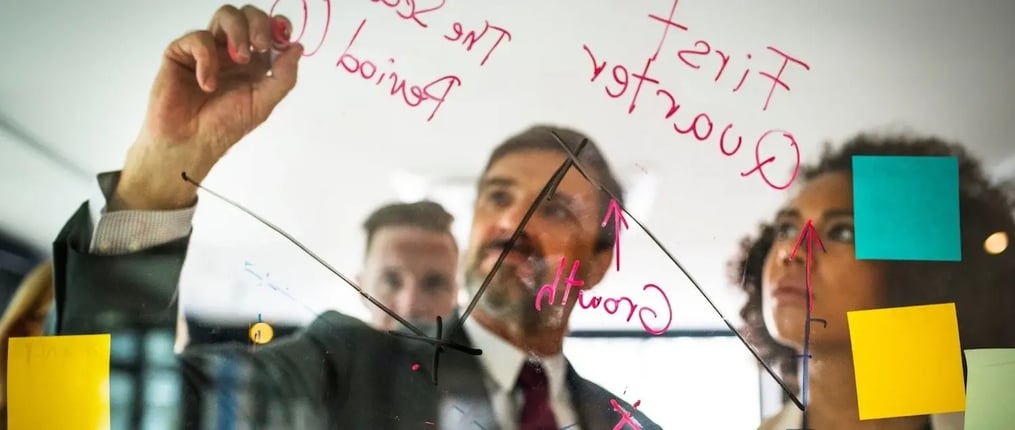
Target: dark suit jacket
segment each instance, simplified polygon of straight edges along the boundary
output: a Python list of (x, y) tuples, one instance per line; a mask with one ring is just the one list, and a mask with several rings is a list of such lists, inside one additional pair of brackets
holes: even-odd
[[(497, 429), (478, 359), (451, 349), (441, 355), (438, 386), (432, 383), (432, 346), (378, 332), (356, 319), (333, 311), (324, 313), (300, 333), (254, 349), (239, 344), (191, 347), (178, 356), (182, 377), (186, 428), (216, 428), (226, 422), (241, 428), (274, 429), (437, 429), (433, 424), (450, 420), (456, 429)], [(132, 254), (120, 256), (99, 256), (88, 253), (92, 228), (87, 202), (70, 218), (54, 244), (55, 278), (58, 334), (85, 334), (114, 332), (131, 327), (175, 327), (177, 314), (176, 291), (190, 237)], [(583, 430), (613, 429), (622, 417), (610, 403), (613, 398), (646, 429), (658, 427), (630, 405), (595, 384), (580, 377), (569, 365), (566, 380)], [(469, 346), (469, 340), (461, 329), (454, 340)], [(557, 423), (563, 427), (572, 423)]]

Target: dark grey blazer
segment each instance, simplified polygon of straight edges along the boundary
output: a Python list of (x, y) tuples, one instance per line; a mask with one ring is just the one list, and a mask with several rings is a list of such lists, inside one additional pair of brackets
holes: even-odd
[[(300, 333), (254, 349), (239, 344), (192, 347), (178, 356), (182, 377), (185, 428), (214, 428), (226, 421), (239, 428), (274, 429), (435, 429), (449, 421), (458, 429), (497, 429), (478, 359), (451, 349), (441, 355), (438, 386), (432, 383), (432, 346), (378, 332), (356, 319), (333, 311), (324, 313)], [(186, 238), (137, 253), (120, 256), (99, 256), (88, 253), (93, 228), (86, 202), (69, 220), (54, 243), (56, 305), (58, 310), (56, 326), (58, 334), (112, 333), (131, 327), (174, 328), (177, 315), (176, 289), (190, 239)], [(569, 364), (566, 380), (583, 430), (612, 429), (622, 418), (610, 403), (613, 398), (646, 429), (660, 428), (630, 405), (595, 384), (580, 377)], [(469, 340), (460, 329), (455, 341), (469, 346)], [(573, 423), (557, 423), (563, 427)]]

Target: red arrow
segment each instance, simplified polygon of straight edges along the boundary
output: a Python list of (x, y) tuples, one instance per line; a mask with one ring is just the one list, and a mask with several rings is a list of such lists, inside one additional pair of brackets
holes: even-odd
[(629, 229), (628, 224), (623, 214), (623, 210), (619, 204), (615, 199), (611, 199), (604, 218), (601, 224), (601, 227), (606, 227), (611, 217), (615, 218), (614, 222), (616, 263), (617, 270), (620, 270), (620, 251), (621, 249), (620, 240), (621, 224), (624, 229)]
[(805, 283), (808, 296), (808, 306), (807, 319), (805, 322), (805, 334), (803, 360), (803, 375), (801, 388), (803, 418), (802, 423), (802, 429), (808, 429), (807, 392), (807, 388), (809, 376), (808, 371), (808, 364), (811, 357), (809, 352), (810, 322), (815, 321), (822, 322), (827, 328), (827, 323), (825, 320), (812, 318), (813, 308), (813, 293), (811, 283), (811, 266), (814, 250), (815, 240), (823, 252), (825, 251), (824, 245), (821, 241), (816, 229), (813, 225), (812, 220), (808, 220), (798, 237), (790, 256), (791, 261), (794, 258), (797, 250), (806, 238), (806, 249), (807, 253), (805, 267)]
[(811, 284), (811, 264), (813, 256), (814, 244), (816, 240), (822, 251), (826, 251), (811, 220), (808, 220), (803, 229), (798, 237), (790, 256), (791, 259), (794, 258), (797, 250), (806, 238), (806, 251), (807, 253), (805, 266), (806, 274), (805, 283), (808, 296), (809, 311), (813, 313), (813, 294)]

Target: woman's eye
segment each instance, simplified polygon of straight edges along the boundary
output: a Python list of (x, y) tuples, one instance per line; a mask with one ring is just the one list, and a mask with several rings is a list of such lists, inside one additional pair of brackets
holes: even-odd
[(798, 235), (798, 231), (795, 225), (785, 222), (776, 225), (776, 236), (777, 240), (781, 240), (794, 239)]
[(852, 225), (836, 225), (829, 229), (828, 235), (828, 239), (846, 242), (854, 242), (854, 229)]

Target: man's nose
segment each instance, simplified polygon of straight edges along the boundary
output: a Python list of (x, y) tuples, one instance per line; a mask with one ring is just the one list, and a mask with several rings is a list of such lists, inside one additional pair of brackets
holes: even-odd
[(421, 300), (418, 284), (415, 280), (406, 280), (398, 297), (398, 308), (397, 312), (406, 316), (415, 317)]

